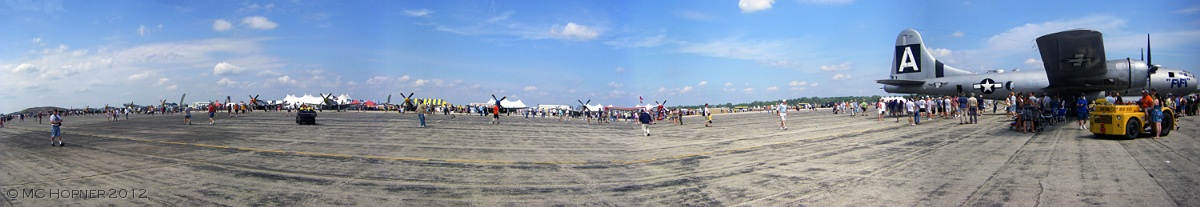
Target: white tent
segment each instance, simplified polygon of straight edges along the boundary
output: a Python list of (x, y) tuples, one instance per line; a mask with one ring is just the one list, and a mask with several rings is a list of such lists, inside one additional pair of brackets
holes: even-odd
[(283, 101), (289, 104), (309, 104), (311, 105), (324, 104), (324, 99), (321, 97), (315, 97), (311, 95), (307, 94), (301, 97), (297, 97), (290, 94), (285, 97)]
[(348, 104), (352, 103), (352, 98), (346, 94), (342, 94), (333, 98), (336, 99), (336, 103), (339, 104)]
[[(514, 101), (510, 101), (506, 99), (501, 101), (501, 106), (505, 108), (527, 108), (529, 107), (520, 100)], [(497, 101), (494, 99), (489, 99), (488, 104), (493, 104)]]

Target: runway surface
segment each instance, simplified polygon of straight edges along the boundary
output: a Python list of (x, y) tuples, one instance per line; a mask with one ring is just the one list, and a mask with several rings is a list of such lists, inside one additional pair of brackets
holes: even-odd
[(959, 125), (955, 119), (936, 119), (914, 127), (890, 117), (879, 123), (874, 117), (853, 117), (820, 112), (792, 112), (789, 117), (789, 131), (778, 130), (778, 118), (765, 113), (722, 114), (715, 117), (715, 127), (705, 128), (700, 117), (686, 117), (683, 126), (660, 122), (652, 127), (652, 137), (642, 136), (639, 125), (623, 122), (604, 125), (587, 125), (585, 121), (503, 116), (501, 125), (489, 125), (491, 117), (428, 115), (428, 128), (417, 128), (416, 115), (378, 112), (323, 112), (315, 126), (299, 126), (285, 112), (254, 112), (232, 119), (219, 112), (216, 125), (207, 125), (207, 118), (194, 119), (195, 125), (183, 125), (182, 115), (134, 115), (128, 120), (108, 123), (100, 116), (67, 117), (63, 128), (66, 147), (49, 146), (49, 125), (27, 120), (0, 128), (0, 192), (5, 193), (0, 206), (116, 205), (247, 206), (462, 206), (546, 206), (550, 205), (593, 206), (980, 206), (1008, 205), (1023, 206), (1200, 206), (1200, 142), (1196, 117), (1180, 118), (1183, 128), (1158, 141), (1148, 138), (1129, 140), (1099, 139), (1077, 128), (1074, 121), (1053, 126), (1038, 134), (1009, 131), (1005, 115), (984, 115), (978, 125)]

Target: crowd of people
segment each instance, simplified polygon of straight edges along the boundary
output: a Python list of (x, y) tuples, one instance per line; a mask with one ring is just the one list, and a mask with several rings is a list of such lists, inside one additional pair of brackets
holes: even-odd
[[(1059, 119), (1068, 112), (1075, 113), (1079, 130), (1088, 130), (1089, 113), (1096, 104), (1131, 104), (1140, 106), (1155, 127), (1154, 135), (1157, 140), (1162, 129), (1163, 108), (1169, 108), (1178, 116), (1196, 116), (1200, 102), (1200, 96), (1195, 95), (1177, 96), (1172, 94), (1162, 95), (1152, 89), (1143, 92), (1142, 97), (1135, 101), (1126, 101), (1116, 92), (1106, 92), (1103, 98), (1096, 100), (1087, 100), (1085, 93), (1075, 97), (1074, 102), (1057, 95), (1014, 92), (1002, 101), (984, 100), (982, 95), (964, 94), (957, 96), (894, 98), (880, 99), (873, 104), (863, 100), (832, 103), (832, 113), (854, 116), (867, 116), (870, 105), (875, 107), (878, 121), (883, 121), (885, 116), (895, 117), (898, 123), (902, 117), (906, 117), (910, 126), (920, 125), (922, 119), (958, 119), (960, 124), (977, 124), (979, 117), (990, 101), (993, 112), (1001, 108), (1012, 121), (1012, 129), (1021, 132), (1037, 132), (1045, 114), (1052, 114)], [(500, 124), (500, 114), (510, 115), (517, 113), (527, 118), (539, 118), (556, 117), (560, 119), (586, 119), (590, 125), (592, 119), (596, 119), (598, 124), (622, 121), (641, 124), (643, 133), (650, 137), (650, 126), (660, 119), (670, 123), (682, 125), (684, 116), (700, 115), (708, 128), (713, 125), (713, 111), (708, 104), (696, 109), (670, 108), (623, 110), (572, 110), (565, 108), (538, 109), (534, 108), (507, 110), (497, 101), (490, 105), (475, 105), (461, 106), (428, 104), (418, 100), (413, 107), (397, 107), (398, 112), (412, 111), (418, 113), (419, 127), (427, 127), (425, 120), (427, 115), (438, 113), (451, 116), (456, 113), (485, 115), (493, 115), (492, 124)], [(110, 121), (117, 121), (122, 114), (128, 120), (130, 114), (163, 114), (184, 113), (185, 125), (191, 125), (191, 112), (194, 107), (178, 107), (174, 108), (149, 106), (140, 108), (125, 108), (109, 107), (102, 110), (55, 110), (38, 113), (0, 114), (0, 127), (14, 119), (23, 122), (26, 117), (37, 118), (40, 125), (44, 116), (49, 118), (51, 125), (51, 144), (62, 147), (61, 128), (64, 116), (102, 114)], [(810, 105), (789, 106), (785, 100), (775, 105), (749, 108), (721, 109), (724, 113), (762, 111), (778, 115), (780, 130), (788, 130), (786, 123), (788, 110), (816, 110)], [(206, 111), (211, 125), (215, 124), (216, 111), (227, 110), (232, 118), (253, 109), (245, 104), (224, 105), (210, 102), (198, 108)], [(292, 108), (303, 110), (315, 110), (310, 105), (288, 106), (289, 115)], [(268, 109), (283, 110), (282, 106)]]

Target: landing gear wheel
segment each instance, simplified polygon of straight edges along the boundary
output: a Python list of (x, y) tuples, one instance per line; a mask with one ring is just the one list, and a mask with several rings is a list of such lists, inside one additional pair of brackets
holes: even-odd
[(1164, 112), (1163, 115), (1163, 120), (1161, 124), (1162, 129), (1160, 135), (1160, 136), (1164, 137), (1168, 135), (1169, 135), (1170, 131), (1175, 128), (1174, 125), (1174, 116), (1172, 113), (1168, 112)]
[(1128, 140), (1132, 140), (1136, 138), (1140, 135), (1142, 127), (1141, 123), (1138, 119), (1134, 118), (1132, 118), (1127, 121), (1127, 125), (1124, 138)]

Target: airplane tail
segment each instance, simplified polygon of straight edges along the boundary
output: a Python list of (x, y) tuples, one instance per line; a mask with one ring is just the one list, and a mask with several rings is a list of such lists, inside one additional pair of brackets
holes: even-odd
[(912, 85), (921, 84), (926, 79), (943, 77), (957, 75), (972, 74), (969, 72), (950, 67), (935, 59), (930, 51), (925, 47), (922, 39), (919, 33), (912, 29), (905, 29), (898, 34), (896, 41), (895, 50), (889, 80), (879, 80), (880, 83), (891, 85)]

